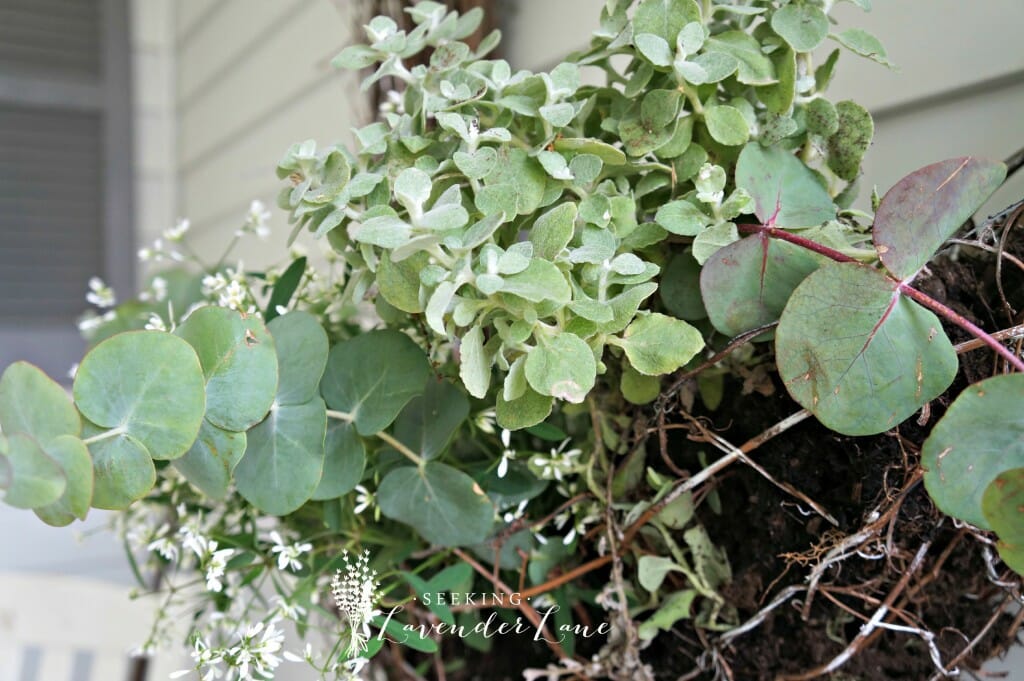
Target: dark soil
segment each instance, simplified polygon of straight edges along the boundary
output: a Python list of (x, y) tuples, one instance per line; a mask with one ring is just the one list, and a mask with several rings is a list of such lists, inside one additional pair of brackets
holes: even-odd
[[(804, 585), (810, 571), (833, 542), (861, 530), (873, 510), (894, 511), (880, 541), (866, 548), (871, 553), (887, 553), (888, 558), (870, 559), (854, 555), (826, 572), (807, 615), (803, 617), (804, 592), (771, 612), (762, 624), (719, 651), (721, 663), (715, 669), (704, 654), (705, 672), (689, 678), (764, 681), (821, 668), (841, 652), (900, 581), (922, 543), (931, 543), (922, 566), (894, 602), (905, 618), (887, 620), (933, 631), (943, 661), (949, 663), (990, 621), (1005, 595), (988, 580), (981, 543), (935, 509), (919, 479), (919, 447), (952, 398), (967, 384), (994, 374), (994, 354), (984, 349), (962, 355), (962, 372), (949, 391), (896, 431), (871, 438), (841, 437), (809, 419), (757, 449), (752, 456), (776, 479), (790, 484), (824, 507), (840, 524), (834, 527), (748, 467), (737, 464), (718, 478), (715, 491), (725, 512), (717, 515), (705, 503), (698, 514), (714, 541), (726, 550), (735, 577), (724, 594), (744, 622), (790, 585)], [(992, 258), (941, 259), (917, 285), (988, 330), (1020, 324), (1024, 302), (1024, 277), (1011, 266), (1003, 268), (1003, 299), (996, 285)], [(819, 677), (845, 681), (929, 680), (936, 672), (926, 644), (915, 635), (886, 631), (870, 639), (836, 674)], [(704, 415), (711, 427), (737, 446), (799, 408), (776, 381), (774, 396), (748, 395)], [(700, 631), (680, 626), (678, 638), (660, 637), (644, 656), (661, 678), (675, 680), (695, 668), (714, 633)], [(976, 669), (1011, 643), (1012, 616), (1004, 613), (958, 665), (962, 669)], [(706, 449), (675, 434), (669, 444), (672, 452)], [(1024, 229), (1017, 229), (1006, 250), (1024, 255)], [(960, 328), (946, 326), (954, 344), (970, 338)], [(699, 468), (695, 454), (677, 464), (692, 471)], [(821, 595), (826, 587), (850, 612)], [(725, 395), (740, 394), (738, 381)]]

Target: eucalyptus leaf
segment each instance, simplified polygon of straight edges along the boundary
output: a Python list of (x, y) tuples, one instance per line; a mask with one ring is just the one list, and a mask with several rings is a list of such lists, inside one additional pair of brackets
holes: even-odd
[(63, 388), (38, 368), (26, 362), (15, 362), (7, 367), (0, 378), (0, 429), (7, 433), (21, 432), (29, 435), (44, 444), (61, 435), (78, 435), (82, 429), (78, 412)]
[(6, 452), (0, 456), (6, 459), (9, 470), (9, 479), (3, 499), (8, 505), (24, 509), (44, 507), (60, 500), (67, 487), (66, 475), (60, 464), (43, 450), (35, 439), (24, 433), (8, 433), (6, 437)]
[(432, 544), (442, 546), (463, 546), (482, 542), (490, 531), (493, 521), (494, 510), (487, 496), (466, 473), (439, 462), (428, 462), (421, 466), (404, 466), (391, 470), (381, 481), (376, 497), (382, 513), (386, 516), (411, 526), (426, 540)]
[(81, 413), (92, 422), (103, 428), (120, 429), (145, 449), (154, 459), (174, 459), (184, 454), (196, 439), (205, 411), (205, 382), (200, 362), (193, 348), (184, 340), (168, 333), (153, 331), (120, 333), (94, 347), (83, 359), (76, 374), (73, 390), (75, 401)]
[(366, 449), (365, 444), (350, 422), (334, 419), (328, 422), (324, 445), (325, 454), (322, 477), (312, 496), (312, 500), (326, 500), (339, 498), (352, 490), (362, 478), (366, 462)]
[(264, 418), (274, 400), (278, 385), (278, 364), (274, 341), (261, 321), (254, 315), (242, 316), (239, 312), (216, 306), (206, 306), (193, 311), (175, 332), (195, 349), (206, 379), (206, 420), (225, 430), (244, 431)]
[(351, 415), (360, 435), (371, 436), (390, 425), (409, 401), (422, 393), (430, 371), (430, 365), (424, 352), (406, 335), (394, 330), (378, 330), (362, 334), (338, 344), (331, 349), (326, 372), (321, 386), (322, 394), (330, 409), (343, 411)]
[(736, 184), (747, 191), (755, 202), (755, 214), (763, 223), (788, 228), (812, 227), (835, 218), (836, 208), (826, 189), (818, 182), (812, 171), (789, 152), (779, 147), (766, 148), (751, 142), (742, 151), (736, 164)]
[(983, 508), (986, 518), (999, 537), (997, 547), (1001, 557), (1005, 563), (1019, 574), (1024, 574), (1024, 468), (1015, 468), (1003, 472), (987, 487), (983, 497)]
[(283, 405), (305, 404), (315, 396), (327, 362), (328, 342), (326, 333), (315, 317), (305, 311), (292, 311), (271, 321), (266, 327), (273, 338), (278, 367), (278, 386), (276, 402)]
[[(710, 322), (722, 333), (731, 337), (778, 320), (793, 291), (808, 275), (819, 267), (823, 258), (806, 249), (759, 233), (748, 237), (724, 247), (706, 262), (700, 273), (700, 286)], [(758, 336), (758, 340), (770, 340), (773, 336), (772, 331)]]
[(311, 498), (320, 481), (324, 464), (326, 424), (326, 409), (323, 399), (315, 397), (303, 404), (276, 404), (264, 420), (248, 431), (245, 454), (235, 467), (234, 476), (239, 494), (263, 513), (281, 516), (295, 511)]
[(791, 395), (829, 428), (846, 435), (871, 435), (893, 428), (930, 400), (942, 393), (951, 383), (958, 368), (957, 355), (935, 315), (899, 294), (898, 284), (875, 269), (859, 264), (827, 262), (803, 280), (793, 293), (776, 330), (776, 356), (779, 373)]
[(156, 473), (151, 454), (141, 442), (127, 433), (89, 444), (89, 451), (92, 456), (94, 483), (92, 501), (92, 507), (110, 510), (122, 510), (128, 508), (132, 503), (145, 496), (151, 491), (156, 481)]
[(1024, 375), (1016, 374), (989, 378), (968, 387), (952, 403), (943, 417), (932, 429), (922, 448), (922, 463), (925, 487), (939, 509), (948, 514), (984, 529), (993, 529), (984, 511), (983, 500), (986, 488), (1004, 471), (1024, 467), (1024, 422), (1021, 418), (1020, 407), (1024, 402)]
[(971, 217), (1002, 183), (1006, 175), (1006, 167), (1003, 163), (970, 157), (961, 157), (926, 166), (903, 178), (886, 193), (876, 211), (873, 237), (880, 259), (890, 272), (901, 279), (913, 277), (932, 257), (939, 247)]
[(92, 459), (86, 446), (79, 438), (69, 435), (61, 435), (49, 441), (44, 448), (45, 454), (53, 460), (62, 470), (67, 483), (63, 493), (59, 499), (51, 504), (35, 508), (36, 515), (47, 524), (53, 526), (65, 526), (77, 519), (84, 520), (89, 510), (93, 494), (93, 468)]
[(183, 456), (173, 462), (173, 466), (193, 485), (205, 495), (216, 500), (224, 499), (235, 468), (245, 452), (247, 444), (246, 432), (234, 432), (217, 427), (205, 419), (195, 442)]
[(426, 387), (421, 394), (408, 403), (399, 415), (394, 424), (394, 436), (423, 458), (428, 460), (436, 458), (443, 453), (457, 430), (467, 420), (469, 413), (469, 402), (464, 392), (453, 384), (447, 381), (431, 378), (426, 381)]

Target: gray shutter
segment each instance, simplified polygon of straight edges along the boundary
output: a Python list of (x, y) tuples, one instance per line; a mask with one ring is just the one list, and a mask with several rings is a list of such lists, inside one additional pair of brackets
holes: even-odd
[(98, 275), (113, 283), (123, 297), (132, 283), (131, 206), (129, 64), (126, 0), (0, 0), (0, 368), (17, 359), (28, 359), (60, 378), (83, 351), (74, 320), (88, 307), (84, 297), (89, 276)]

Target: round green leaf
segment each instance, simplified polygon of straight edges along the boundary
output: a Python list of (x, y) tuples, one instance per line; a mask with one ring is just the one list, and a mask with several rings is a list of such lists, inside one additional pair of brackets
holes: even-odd
[(506, 400), (502, 392), (498, 393), (496, 405), (496, 418), (498, 425), (505, 429), (512, 430), (518, 430), (536, 425), (544, 421), (552, 411), (553, 403), (553, 397), (539, 394), (527, 386), (522, 394), (511, 400)]
[(64, 526), (70, 524), (76, 518), (84, 520), (88, 512), (93, 494), (93, 463), (87, 447), (79, 438), (69, 435), (64, 435), (51, 440), (44, 448), (45, 453), (61, 466), (67, 481), (67, 485), (61, 497), (54, 503), (35, 509), (36, 515), (47, 524), (54, 526)]
[(883, 263), (892, 274), (901, 279), (912, 277), (930, 260), (941, 245), (973, 215), (1005, 179), (1006, 167), (1003, 163), (969, 157), (960, 157), (927, 166), (904, 177), (885, 194), (877, 210), (872, 234), (876, 248)]
[(570, 333), (563, 333), (555, 337), (542, 339), (528, 354), (525, 365), (525, 373), (530, 386), (539, 393), (575, 403), (581, 403), (595, 384), (597, 367), (593, 351), (580, 337)]
[(331, 419), (328, 424), (325, 442), (325, 454), (322, 478), (312, 496), (313, 500), (325, 500), (338, 498), (352, 490), (362, 478), (366, 461), (365, 445), (352, 424), (344, 420)]
[(805, 279), (793, 293), (776, 330), (776, 355), (779, 372), (791, 395), (829, 428), (847, 435), (871, 435), (894, 427), (941, 393), (951, 384), (958, 368), (957, 355), (935, 315), (897, 293), (898, 284), (876, 270), (859, 264), (827, 262)]
[(75, 378), (73, 391), (76, 404), (83, 415), (101, 428), (119, 428), (132, 437), (156, 459), (173, 459), (183, 455), (196, 439), (205, 411), (205, 383), (199, 360), (193, 348), (184, 340), (168, 333), (153, 331), (119, 333), (97, 345), (83, 358)]
[(701, 268), (690, 252), (682, 252), (672, 256), (666, 264), (662, 272), (659, 289), (659, 295), (666, 310), (678, 318), (689, 320), (698, 320), (707, 318), (708, 314), (701, 296), (700, 279)]
[(738, 146), (746, 143), (750, 136), (750, 132), (748, 124), (742, 113), (734, 107), (726, 105), (720, 105), (705, 111), (705, 123), (713, 139), (721, 144), (728, 146)]
[(331, 350), (322, 385), (322, 395), (331, 409), (347, 412), (353, 417), (358, 432), (364, 436), (370, 436), (390, 425), (405, 405), (414, 397), (422, 393), (430, 372), (430, 365), (422, 349), (405, 334), (392, 330), (380, 330), (362, 334), (334, 346)]
[(423, 312), (424, 307), (419, 297), (420, 285), (419, 272), (428, 265), (429, 257), (424, 251), (416, 253), (407, 258), (396, 263), (391, 260), (389, 253), (385, 251), (381, 256), (376, 278), (379, 291), (386, 301), (396, 308), (404, 312), (415, 314)]
[(277, 359), (272, 338), (260, 320), (254, 315), (243, 316), (237, 311), (215, 306), (206, 306), (193, 311), (177, 329), (176, 334), (187, 341), (196, 351), (206, 379), (206, 419), (219, 428), (232, 431), (243, 431), (263, 419), (274, 400), (277, 390)]
[(948, 514), (985, 529), (992, 529), (983, 508), (983, 496), (987, 487), (1004, 471), (1024, 467), (1024, 420), (1021, 415), (1021, 407), (1024, 403), (1024, 375), (1016, 374), (990, 378), (970, 386), (959, 395), (933, 429), (922, 448), (922, 463), (925, 486), (938, 508)]
[(983, 495), (982, 504), (985, 517), (999, 537), (997, 548), (1005, 563), (1020, 574), (1024, 574), (1024, 468), (1014, 468), (999, 475), (986, 489)]
[(660, 380), (655, 376), (644, 375), (638, 372), (632, 367), (627, 364), (623, 367), (620, 383), (620, 389), (624, 397), (628, 402), (640, 405), (649, 403), (655, 400), (660, 393)]
[(828, 156), (827, 160), (829, 168), (841, 178), (848, 181), (854, 181), (859, 174), (862, 160), (872, 141), (874, 133), (874, 124), (870, 113), (862, 106), (852, 101), (847, 100), (839, 102), (835, 105), (837, 114), (837, 130), (827, 141)]
[(809, 52), (814, 50), (828, 37), (830, 24), (825, 13), (820, 7), (807, 3), (801, 2), (789, 4), (775, 12), (771, 20), (771, 28), (782, 37), (796, 52)]
[(687, 322), (658, 313), (647, 313), (639, 316), (627, 327), (621, 339), (615, 342), (623, 348), (630, 363), (635, 370), (644, 375), (653, 376), (671, 373), (688, 362), (704, 347), (704, 341), (699, 331)]
[(390, 471), (381, 482), (376, 497), (382, 513), (388, 517), (411, 526), (429, 543), (441, 546), (463, 546), (479, 543), (485, 539), (493, 524), (494, 508), (486, 495), (467, 473), (441, 463), (429, 462), (421, 467), (405, 466)]
[(688, 23), (701, 21), (700, 7), (695, 0), (642, 0), (634, 13), (633, 22), (633, 34), (653, 34), (660, 37), (670, 45), (675, 45), (677, 36), (681, 29)]
[(655, 217), (657, 224), (673, 234), (688, 236), (697, 236), (712, 220), (690, 201), (680, 199), (666, 203), (659, 207)]
[(799, 228), (816, 226), (836, 217), (836, 208), (827, 191), (818, 180), (814, 172), (791, 153), (779, 147), (764, 147), (753, 141), (745, 147), (738, 158), (736, 169), (736, 185), (746, 190), (755, 201), (755, 214), (764, 223), (787, 228)]
[(232, 473), (246, 450), (247, 437), (245, 432), (234, 432), (220, 428), (204, 420), (195, 443), (183, 456), (173, 462), (174, 467), (193, 485), (211, 499), (220, 500), (225, 497)]
[(282, 405), (306, 404), (315, 396), (326, 365), (329, 345), (326, 333), (315, 317), (304, 311), (292, 311), (274, 319), (266, 326), (273, 339), (277, 357), (279, 379), (276, 402)]
[(142, 443), (130, 435), (123, 434), (118, 436), (101, 440), (89, 445), (93, 463), (94, 485), (92, 504), (95, 508), (121, 511), (150, 492), (156, 481), (156, 473), (151, 454)]
[(296, 510), (311, 498), (320, 481), (324, 464), (326, 425), (326, 406), (321, 398), (314, 398), (305, 404), (289, 405), (274, 405), (265, 419), (248, 431), (245, 454), (235, 467), (234, 476), (239, 493), (259, 510), (270, 515), (285, 515)]
[(450, 382), (431, 378), (427, 380), (426, 389), (406, 405), (395, 422), (394, 433), (395, 437), (425, 459), (433, 459), (442, 453), (447, 447), (453, 435), (467, 418), (469, 413), (469, 402), (464, 392)]
[(42, 444), (62, 435), (78, 435), (81, 431), (81, 423), (79, 415), (64, 389), (33, 364), (18, 361), (8, 366), (0, 379), (0, 427), (7, 433), (21, 432), (30, 435)]
[(5, 458), (9, 468), (9, 481), (3, 498), (4, 502), (17, 508), (25, 509), (42, 507), (55, 502), (60, 499), (66, 488), (66, 476), (60, 465), (46, 453), (31, 436), (21, 433), (12, 433), (7, 436)]
[(858, 54), (890, 68), (895, 66), (888, 58), (887, 52), (879, 39), (870, 33), (860, 28), (852, 28), (830, 36), (845, 47)]
[[(708, 316), (714, 327), (727, 336), (733, 336), (769, 323), (778, 320), (794, 289), (822, 263), (822, 258), (805, 249), (760, 233), (748, 237), (724, 247), (706, 262), (700, 274), (700, 285)], [(759, 336), (758, 340), (770, 340), (774, 334), (768, 332)]]

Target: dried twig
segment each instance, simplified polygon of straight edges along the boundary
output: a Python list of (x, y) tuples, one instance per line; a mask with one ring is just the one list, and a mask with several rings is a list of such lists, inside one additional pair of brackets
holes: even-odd
[[(930, 546), (930, 540), (921, 544), (910, 565), (873, 616), (861, 627), (859, 632), (844, 650), (827, 663), (801, 674), (780, 676), (778, 681), (807, 681), (833, 672), (840, 668), (859, 651), (870, 635), (880, 628), (894, 629), (900, 625), (886, 624), (884, 621), (890, 610), (911, 579), (918, 571)], [(938, 665), (943, 672), (947, 673), (939, 660)]]

